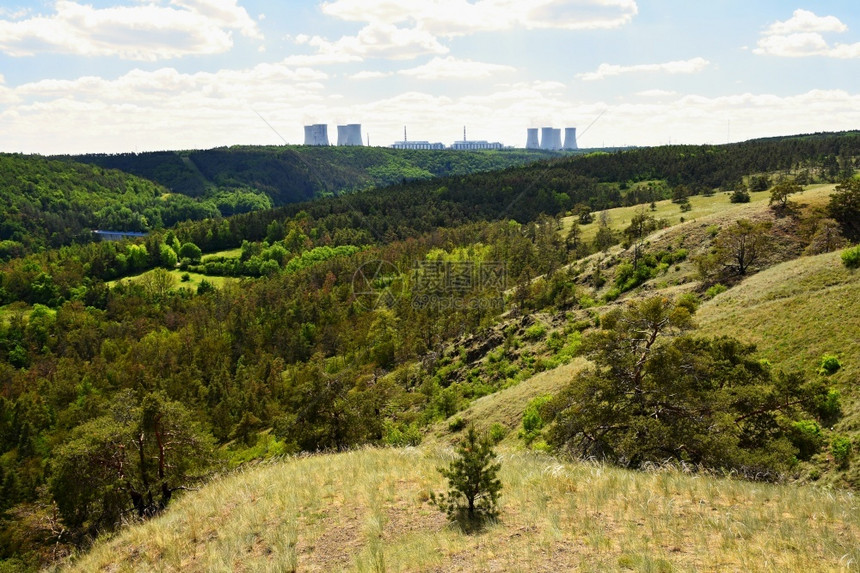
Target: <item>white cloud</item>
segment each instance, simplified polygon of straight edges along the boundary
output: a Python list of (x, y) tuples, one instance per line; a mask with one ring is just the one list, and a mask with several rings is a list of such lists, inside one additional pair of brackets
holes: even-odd
[(379, 79), (391, 76), (392, 74), (391, 72), (369, 71), (361, 71), (356, 73), (349, 76), (350, 79), (359, 80)]
[(248, 38), (262, 39), (260, 30), (244, 9), (238, 6), (235, 0), (171, 0), (172, 6), (163, 6), (153, 3), (105, 8), (97, 8), (70, 0), (57, 0), (54, 4), (54, 13), (47, 16), (41, 15), (20, 19), (0, 19), (0, 50), (12, 56), (30, 56), (43, 52), (51, 52), (89, 56), (117, 56), (124, 59), (148, 61), (179, 57), (192, 54), (213, 54), (228, 51), (233, 45), (231, 31), (236, 30)]
[(822, 34), (827, 33), (843, 33), (849, 28), (834, 16), (820, 17), (810, 11), (799, 9), (793, 13), (792, 18), (784, 22), (777, 21), (766, 28), (753, 51), (757, 54), (792, 58), (816, 56), (844, 59), (860, 58), (860, 43), (846, 44), (837, 43), (831, 46)]
[(342, 53), (321, 53), (317, 54), (300, 54), (288, 56), (284, 61), (285, 64), (293, 66), (306, 66), (310, 67), (362, 62), (362, 58), (358, 56)]
[(793, 13), (793, 17), (784, 22), (778, 21), (770, 25), (763, 33), (767, 35), (788, 35), (797, 33), (816, 32), (820, 33), (827, 32), (845, 32), (849, 28), (837, 18), (833, 16), (820, 17), (810, 11), (799, 9)]
[(674, 91), (655, 89), (651, 90), (647, 90), (641, 91), (636, 93), (637, 96), (646, 97), (652, 97), (657, 98), (675, 96), (678, 94)]
[(449, 56), (445, 58), (436, 57), (426, 64), (414, 68), (398, 71), (399, 74), (422, 80), (482, 79), (486, 78), (497, 73), (516, 71), (512, 66), (493, 64), (460, 59)]
[(169, 67), (148, 71), (135, 69), (115, 79), (88, 76), (70, 80), (45, 80), (23, 84), (7, 91), (0, 85), (0, 100), (9, 99), (11, 104), (0, 107), (0, 126), (6, 150), (51, 153), (98, 151), (116, 152), (143, 149), (205, 148), (246, 142), (275, 143), (281, 142), (253, 112), (259, 110), (279, 131), (285, 126), (300, 126), (301, 114), (326, 106), (325, 85), (328, 75), (319, 71), (276, 63), (258, 65), (248, 69), (186, 74)]
[(425, 30), (417, 28), (402, 28), (388, 23), (372, 23), (362, 28), (356, 36), (345, 36), (336, 41), (330, 41), (319, 36), (310, 37), (300, 36), (295, 39), (298, 44), (305, 43), (318, 49), (319, 56), (340, 57), (409, 59), (428, 54), (445, 54), (450, 50), (441, 44), (435, 36)]
[(587, 81), (601, 80), (613, 76), (630, 73), (657, 73), (680, 74), (693, 74), (701, 71), (711, 64), (709, 61), (700, 57), (692, 59), (655, 64), (645, 64), (626, 66), (616, 65), (604, 63), (600, 65), (596, 71), (578, 74), (577, 78)]
[(576, 30), (617, 28), (630, 22), (638, 12), (636, 0), (531, 0), (527, 2), (520, 0), (480, 0), (473, 2), (466, 0), (423, 0), (419, 2), (407, 2), (395, 0), (334, 0), (321, 5), (324, 13), (349, 21), (395, 24), (412, 23), (437, 35), (454, 36), (483, 31), (494, 31), (518, 28), (534, 29), (551, 28)]

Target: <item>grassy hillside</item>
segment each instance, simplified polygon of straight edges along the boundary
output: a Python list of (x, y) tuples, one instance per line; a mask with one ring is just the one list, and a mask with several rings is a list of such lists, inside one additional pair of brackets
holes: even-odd
[(500, 521), (470, 536), (447, 524), (443, 515), (428, 503), (429, 492), (444, 490), (445, 483), (435, 469), (452, 458), (450, 449), (366, 449), (338, 454), (295, 458), (265, 465), (218, 480), (178, 501), (166, 514), (98, 544), (91, 552), (74, 562), (66, 570), (83, 572), (180, 571), (701, 571), (729, 570), (758, 571), (856, 571), (860, 562), (860, 506), (855, 495), (793, 486), (765, 485), (666, 470), (631, 472), (597, 464), (565, 463), (539, 454), (502, 452), (502, 489)]
[[(6, 263), (0, 281), (9, 302), (19, 302), (0, 323), (0, 443), (2, 476), (0, 556), (38, 567), (81, 540), (118, 526), (122, 516), (158, 514), (173, 494), (211, 470), (287, 453), (345, 451), (370, 445), (425, 444), (400, 471), (388, 452), (291, 459), (278, 471), (306, 483), (276, 481), (261, 485), (226, 480), (246, 499), (215, 508), (199, 524), (258, 508), (262, 513), (234, 526), (178, 525), (190, 541), (148, 527), (126, 556), (111, 548), (116, 566), (151, 558), (164, 568), (259, 569), (276, 555), (294, 555), (300, 569), (382, 568), (460, 570), (571, 567), (665, 569), (753, 568), (753, 552), (769, 546), (778, 557), (766, 566), (796, 569), (822, 559), (834, 569), (849, 551), (838, 544), (839, 532), (856, 539), (853, 521), (806, 524), (810, 513), (790, 507), (823, 506), (814, 490), (770, 489), (712, 481), (714, 504), (698, 487), (710, 478), (661, 489), (653, 473), (630, 474), (525, 455), (518, 431), (528, 404), (562, 390), (594, 357), (595, 326), (604, 337), (614, 326), (600, 315), (629, 301), (686, 294), (689, 306), (701, 304), (699, 336), (729, 333), (760, 348), (743, 366), (768, 374), (759, 357), (779, 368), (799, 368), (813, 381), (822, 353), (837, 352), (844, 368), (829, 378), (842, 395), (844, 418), (837, 423), (826, 388), (810, 390), (802, 412), (776, 392), (773, 405), (751, 411), (775, 440), (772, 480), (786, 474), (829, 486), (858, 486), (855, 306), (858, 275), (842, 268), (835, 254), (805, 256), (822, 248), (813, 238), (829, 232), (834, 250), (841, 240), (837, 225), (816, 208), (826, 204), (833, 185), (811, 187), (791, 200), (806, 206), (777, 214), (759, 192), (749, 204), (731, 204), (725, 193), (691, 197), (687, 211), (666, 200), (607, 212), (612, 237), (598, 245), (568, 240), (560, 215), (581, 211), (584, 201), (603, 208), (641, 201), (655, 180), (667, 198), (699, 172), (693, 163), (673, 172), (673, 160), (690, 148), (659, 149), (660, 166), (648, 179), (603, 181), (578, 174), (575, 159), (358, 193), (233, 218), (191, 222), (131, 246), (102, 243), (47, 252)], [(468, 421), (504, 440), (509, 498), (501, 526), (474, 538), (449, 530), (425, 501), (440, 480), (433, 470)], [(240, 253), (253, 278), (191, 293), (156, 271), (135, 278), (141, 288), (94, 282), (174, 264), (188, 241), (232, 265)], [(216, 444), (222, 456), (208, 456), (186, 474), (169, 475), (191, 456), (187, 450), (161, 450), (166, 485), (154, 493), (146, 449), (160, 442), (164, 422), (187, 443)], [(733, 271), (724, 242), (741, 218), (758, 222), (769, 249), (743, 276)], [(612, 244), (640, 210), (659, 219), (657, 230), (640, 243), (635, 268), (632, 249)], [(565, 422), (552, 408), (529, 414), (533, 448), (564, 447), (566, 436), (537, 435), (545, 416)], [(275, 163), (242, 162), (239, 149), (229, 173), (254, 175), (261, 186), (277, 183)], [(675, 458), (744, 473), (748, 465), (693, 453)], [(735, 148), (714, 178), (749, 169)], [(209, 274), (228, 274), (214, 264), (194, 267), (186, 286)], [(530, 472), (550, 468), (570, 478), (565, 486)], [(730, 516), (718, 522), (729, 534), (706, 529), (708, 511)], [(694, 385), (714, 370), (689, 368), (695, 375), (677, 377)], [(673, 362), (661, 381), (672, 380), (689, 365)], [(642, 168), (624, 152), (614, 167)], [(632, 468), (664, 460), (655, 455), (629, 462)], [(652, 526), (649, 503), (656, 504), (664, 520)], [(534, 567), (536, 548), (556, 556)], [(825, 542), (796, 540), (804, 528)], [(390, 467), (393, 482), (368, 466)], [(207, 167), (183, 156), (208, 181)], [(611, 476), (609, 485), (588, 481), (594, 475)], [(704, 421), (698, 434), (720, 434)], [(100, 463), (106, 450), (122, 461)], [(758, 387), (748, 396), (767, 396), (768, 388)], [(582, 228), (587, 242), (596, 224)], [(266, 498), (278, 490), (292, 498)]]

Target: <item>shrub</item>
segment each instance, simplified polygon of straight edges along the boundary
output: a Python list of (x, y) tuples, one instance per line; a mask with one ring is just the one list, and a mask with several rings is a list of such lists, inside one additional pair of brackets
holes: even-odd
[(801, 420), (791, 424), (790, 437), (791, 441), (798, 450), (798, 458), (802, 460), (807, 460), (820, 450), (822, 442), (821, 429), (817, 422), (810, 420)]
[(494, 445), (498, 444), (506, 437), (508, 433), (508, 429), (500, 423), (493, 423), (490, 428), (488, 434), (490, 439)]
[(709, 299), (713, 298), (718, 295), (728, 290), (726, 286), (721, 284), (716, 284), (707, 289), (705, 293), (705, 297)]
[(527, 328), (524, 333), (522, 337), (526, 340), (538, 340), (543, 338), (546, 332), (546, 328), (543, 324), (538, 322)]
[(824, 424), (831, 425), (837, 421), (842, 415), (841, 396), (838, 390), (830, 389), (827, 394), (817, 405), (817, 413)]
[(860, 268), (860, 244), (847, 249), (842, 252), (841, 257), (843, 264), (846, 268), (853, 269)]
[(422, 439), (421, 432), (416, 424), (396, 424), (390, 420), (386, 420), (383, 424), (383, 442), (387, 445), (398, 447), (415, 446), (419, 445)]
[(190, 274), (188, 273), (183, 273), (181, 276), (181, 282), (189, 282), (190, 280)]
[(538, 436), (543, 428), (545, 423), (541, 414), (541, 408), (546, 404), (551, 401), (552, 397), (548, 395), (544, 395), (531, 400), (524, 411), (522, 420), (523, 428), (519, 433), (519, 437), (529, 444)]
[(828, 354), (825, 354), (820, 361), (819, 374), (826, 375), (831, 375), (838, 371), (842, 366), (837, 356)]
[(479, 438), (474, 427), (470, 426), (466, 436), (457, 449), (458, 457), (446, 468), (437, 469), (448, 480), (449, 492), (437, 495), (431, 492), (431, 503), (447, 514), (450, 520), (455, 521), (464, 526), (478, 525), (485, 520), (495, 518), (498, 514), (498, 499), (503, 485), (497, 476), (502, 464), (495, 462), (495, 456), (489, 436)]
[(197, 292), (198, 296), (206, 293), (215, 291), (216, 287), (210, 282), (204, 279), (198, 284)]
[(849, 438), (842, 436), (838, 436), (831, 441), (831, 452), (838, 468), (843, 469), (847, 468), (853, 447), (851, 440)]
[(451, 432), (458, 432), (462, 430), (466, 427), (467, 423), (463, 418), (459, 417), (454, 419), (449, 422), (448, 427)]
[(749, 203), (751, 199), (749, 194), (746, 190), (738, 189), (733, 192), (730, 196), (730, 203)]

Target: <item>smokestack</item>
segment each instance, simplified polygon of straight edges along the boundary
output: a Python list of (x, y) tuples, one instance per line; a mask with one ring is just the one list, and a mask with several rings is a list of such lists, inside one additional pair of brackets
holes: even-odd
[(362, 146), (363, 144), (361, 133), (361, 124), (349, 124), (342, 126), (338, 126), (338, 146)]
[(305, 133), (305, 145), (314, 146), (330, 146), (327, 133), (327, 125), (323, 124), (316, 124), (304, 127)]
[(572, 128), (565, 128), (565, 134), (563, 150), (577, 150), (578, 148), (576, 134), (576, 127)]
[(550, 127), (545, 127), (541, 129), (541, 150), (557, 151), (562, 148), (561, 139), (561, 130)]
[(540, 145), (538, 137), (538, 128), (527, 128), (527, 138), (526, 149), (535, 150), (540, 149)]

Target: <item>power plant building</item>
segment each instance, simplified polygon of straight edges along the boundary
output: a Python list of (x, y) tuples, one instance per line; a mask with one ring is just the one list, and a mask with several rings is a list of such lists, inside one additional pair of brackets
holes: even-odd
[(323, 124), (316, 124), (304, 127), (305, 135), (304, 145), (313, 146), (328, 146), (330, 145), (327, 132), (327, 125)]
[(420, 150), (444, 150), (445, 146), (441, 143), (431, 143), (428, 141), (408, 141), (404, 140), (404, 141), (395, 142), (391, 147), (395, 149)]
[(337, 144), (339, 146), (363, 146), (360, 124), (350, 124), (346, 125), (341, 125), (337, 126), (338, 137)]
[(576, 127), (572, 128), (565, 128), (565, 134), (563, 150), (576, 150), (578, 149), (576, 133)]
[(477, 141), (470, 141), (465, 140), (454, 142), (451, 147), (451, 149), (461, 151), (466, 150), (500, 150), (505, 147), (499, 142)]
[(561, 137), (561, 130), (550, 127), (545, 127), (541, 129), (541, 149), (551, 151), (556, 151), (561, 150), (562, 146)]
[(537, 150), (541, 148), (540, 145), (538, 133), (538, 128), (529, 128), (527, 131), (527, 136), (526, 149), (531, 150)]

